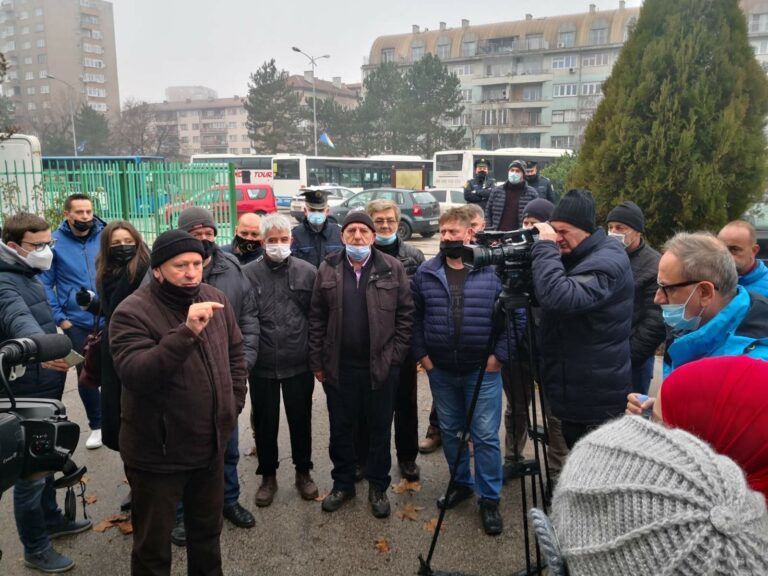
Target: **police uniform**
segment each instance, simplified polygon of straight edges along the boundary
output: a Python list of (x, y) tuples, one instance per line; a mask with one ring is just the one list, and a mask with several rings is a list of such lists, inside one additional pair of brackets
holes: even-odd
[[(484, 211), (492, 189), (496, 186), (495, 179), (486, 173), (484, 177), (479, 177), (477, 173), (473, 178), (467, 181), (464, 187), (464, 197), (466, 202), (479, 204)], [(476, 161), (474, 165), (475, 169), (482, 164), (489, 167), (489, 162), (482, 158)]]
[[(537, 192), (539, 198), (544, 198), (553, 204), (557, 204), (558, 196), (551, 183), (550, 179), (541, 175), (537, 170), (536, 176), (530, 176), (526, 175), (526, 180), (529, 186), (533, 187)], [(527, 161), (527, 165), (528, 169), (537, 168), (537, 162), (533, 161)]]
[[(311, 224), (306, 217), (304, 220), (292, 230), (293, 241), (291, 247), (291, 256), (307, 261), (317, 268), (327, 255), (342, 249), (340, 226), (328, 222), (327, 217), (321, 224), (315, 225)], [(321, 210), (327, 208), (327, 192), (320, 190), (306, 190), (302, 194), (305, 198), (305, 203), (308, 209)]]

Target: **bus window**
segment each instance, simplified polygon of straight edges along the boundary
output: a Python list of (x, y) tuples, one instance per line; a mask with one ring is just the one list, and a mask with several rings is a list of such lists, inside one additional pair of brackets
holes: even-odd
[(461, 171), (463, 168), (462, 164), (463, 160), (463, 153), (456, 153), (452, 154), (435, 154), (436, 170), (441, 171)]
[(300, 180), (299, 164), (299, 160), (287, 159), (274, 160), (273, 171), (275, 180)]

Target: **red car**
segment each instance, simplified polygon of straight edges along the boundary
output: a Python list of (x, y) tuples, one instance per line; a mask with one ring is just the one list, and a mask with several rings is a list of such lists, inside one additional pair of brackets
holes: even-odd
[[(193, 206), (199, 206), (209, 210), (213, 213), (215, 221), (228, 221), (229, 215), (228, 186), (219, 185), (182, 201), (176, 201), (165, 207), (166, 213), (166, 222), (170, 225), (175, 226), (179, 213), (186, 208)], [(267, 184), (248, 183), (235, 185), (236, 200), (236, 208), (238, 217), (245, 213), (255, 213), (261, 215), (277, 212), (276, 200), (271, 186)]]

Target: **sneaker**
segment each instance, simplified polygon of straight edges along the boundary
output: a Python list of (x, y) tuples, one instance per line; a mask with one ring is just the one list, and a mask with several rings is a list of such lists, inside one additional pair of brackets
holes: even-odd
[(272, 503), (277, 489), (276, 476), (272, 475), (267, 476), (263, 476), (262, 482), (255, 495), (255, 504), (259, 507), (267, 507)]
[(463, 501), (471, 497), (474, 493), (473, 488), (467, 485), (457, 484), (452, 489), (446, 496), (443, 496), (437, 500), (437, 506), (440, 510), (444, 508), (449, 509), (453, 508)]
[(423, 454), (428, 454), (434, 452), (442, 445), (441, 434), (439, 429), (429, 425), (425, 438), (419, 442), (419, 452)]
[(76, 566), (74, 561), (59, 553), (49, 546), (45, 551), (33, 554), (24, 554), (24, 562), (27, 567), (35, 569), (45, 573), (58, 573), (65, 572)]
[(238, 501), (233, 504), (223, 508), (223, 517), (230, 521), (231, 523), (240, 528), (251, 528), (255, 526), (255, 519), (252, 513), (240, 505)]
[(97, 449), (102, 447), (102, 436), (101, 429), (94, 429), (91, 433), (85, 444), (86, 448), (90, 450)]
[(332, 490), (323, 500), (321, 506), (323, 511), (328, 512), (333, 512), (339, 509), (343, 503), (355, 496), (355, 491)]
[(386, 493), (369, 484), (368, 500), (371, 506), (373, 516), (377, 518), (387, 518), (390, 514), (390, 503), (386, 494)]
[(404, 461), (399, 463), (399, 468), (401, 475), (401, 477), (411, 482), (415, 482), (420, 480), (420, 469), (418, 465), (413, 461)]
[(179, 547), (186, 547), (187, 543), (186, 531), (183, 519), (179, 519), (181, 520), (177, 520), (175, 525), (171, 532), (170, 539), (173, 544)]
[(49, 539), (53, 539), (65, 536), (77, 534), (86, 531), (92, 527), (92, 523), (91, 520), (77, 520), (69, 521), (62, 518), (62, 522), (54, 527), (48, 527), (47, 530)]
[(503, 520), (499, 508), (499, 502), (485, 499), (480, 499), (479, 504), (481, 519), (484, 531), (488, 535), (500, 535), (503, 530)]
[(301, 496), (305, 500), (315, 500), (319, 495), (319, 491), (309, 472), (302, 472), (296, 471), (295, 478), (295, 485)]

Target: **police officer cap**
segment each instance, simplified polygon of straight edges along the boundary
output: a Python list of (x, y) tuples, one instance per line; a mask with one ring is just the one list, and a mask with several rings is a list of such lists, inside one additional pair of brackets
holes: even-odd
[(474, 163), (474, 167), (476, 168), (480, 165), (485, 165), (486, 167), (490, 167), (490, 162), (485, 158), (477, 158)]
[(538, 165), (537, 161), (533, 160), (527, 160), (525, 162), (528, 169), (536, 168)]
[(318, 209), (322, 209), (327, 207), (327, 200), (328, 192), (321, 190), (305, 190), (300, 193), (304, 196), (307, 207)]

